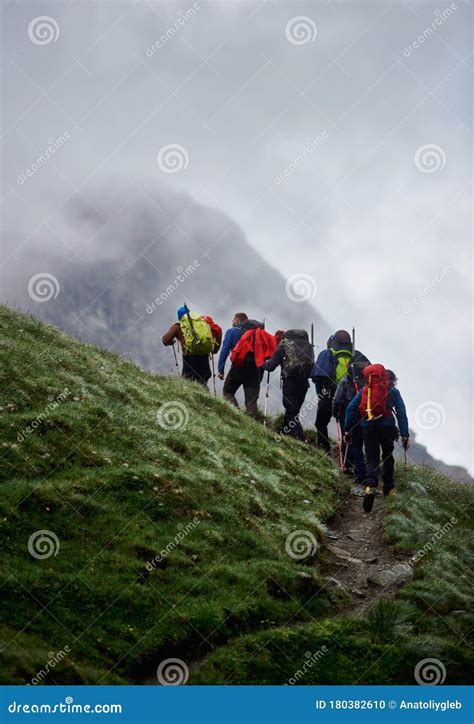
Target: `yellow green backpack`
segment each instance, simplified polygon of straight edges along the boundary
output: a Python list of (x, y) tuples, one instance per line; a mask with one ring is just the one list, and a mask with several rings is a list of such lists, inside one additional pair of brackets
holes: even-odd
[(184, 352), (188, 354), (209, 355), (214, 351), (214, 340), (210, 326), (200, 314), (188, 311), (184, 314), (179, 323), (183, 337), (184, 347)]
[(349, 350), (337, 350), (330, 348), (332, 353), (336, 359), (335, 380), (337, 385), (348, 373), (348, 369), (352, 354)]

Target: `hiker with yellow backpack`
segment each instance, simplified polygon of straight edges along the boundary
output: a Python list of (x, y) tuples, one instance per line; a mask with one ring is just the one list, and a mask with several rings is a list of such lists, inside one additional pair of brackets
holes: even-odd
[(213, 365), (213, 355), (217, 353), (220, 347), (222, 335), (222, 329), (208, 316), (203, 316), (198, 313), (190, 311), (186, 304), (177, 310), (178, 322), (174, 323), (162, 337), (162, 341), (165, 346), (173, 346), (177, 340), (181, 347), (183, 362), (182, 373), (183, 377), (197, 382), (206, 386), (212, 375), (210, 364), (210, 358)]
[[(383, 496), (394, 495), (394, 443), (400, 434), (405, 451), (409, 448), (409, 428), (405, 404), (397, 387), (395, 374), (380, 364), (371, 364), (362, 371), (366, 384), (348, 405), (345, 418), (346, 442), (351, 441), (351, 432), (361, 421), (366, 459), (365, 493), (363, 503), (363, 510), (368, 513), (372, 510), (377, 489), (380, 471), (380, 455), (382, 455), (382, 470)], [(398, 424), (397, 429), (394, 413)]]
[(327, 340), (327, 349), (320, 352), (312, 370), (311, 377), (315, 385), (318, 399), (318, 406), (315, 426), (317, 431), (317, 446), (326, 453), (330, 453), (331, 447), (328, 431), (328, 426), (332, 416), (332, 402), (338, 385), (347, 374), (353, 351), (353, 344), (350, 333), (345, 330), (339, 330)]

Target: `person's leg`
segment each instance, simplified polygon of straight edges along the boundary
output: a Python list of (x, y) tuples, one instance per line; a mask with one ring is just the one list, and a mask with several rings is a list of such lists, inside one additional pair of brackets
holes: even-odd
[(357, 424), (352, 433), (352, 437), (348, 453), (348, 457), (352, 466), (357, 483), (361, 485), (364, 481), (366, 476), (366, 468), (363, 450), (363, 438), (361, 426)]
[(363, 428), (363, 436), (366, 458), (366, 467), (365, 484), (376, 489), (378, 483), (380, 456), (380, 449), (378, 427), (374, 424), (369, 424)]
[(207, 387), (207, 383), (211, 375), (209, 360), (208, 355), (187, 355), (183, 357), (183, 366), (182, 375), (183, 377), (197, 382)]
[(297, 412), (295, 417), (297, 437), (301, 440), (304, 440), (304, 432), (299, 416), (302, 407), (304, 403), (309, 386), (309, 382), (305, 379), (297, 381)]
[(258, 404), (257, 404), (260, 391), (260, 384), (261, 378), (260, 371), (255, 367), (243, 368), (243, 380), (244, 394), (246, 413), (253, 418), (258, 418)]
[(301, 386), (298, 379), (291, 378), (287, 378), (283, 380), (283, 404), (285, 411), (283, 433), (287, 435), (301, 439), (302, 435), (302, 429), (298, 419), (298, 415), (301, 405), (300, 401), (301, 395)]
[(238, 408), (239, 406), (235, 394), (239, 388), (242, 384), (242, 375), (240, 369), (232, 366), (229, 371), (225, 379), (223, 389), (223, 397), (229, 402)]
[(381, 438), (382, 460), (383, 461), (382, 468), (383, 491), (384, 495), (388, 495), (390, 491), (394, 488), (394, 459), (393, 455), (394, 445), (394, 441), (396, 437), (396, 431), (394, 427), (390, 426), (390, 427), (381, 428)]
[(317, 441), (318, 447), (329, 453), (331, 448), (328, 432), (328, 425), (331, 419), (332, 413), (332, 398), (329, 392), (318, 396), (318, 407), (316, 419)]

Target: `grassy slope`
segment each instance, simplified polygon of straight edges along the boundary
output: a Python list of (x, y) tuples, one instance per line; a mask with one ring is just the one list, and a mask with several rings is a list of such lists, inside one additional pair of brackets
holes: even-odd
[[(414, 684), (414, 667), (422, 658), (438, 658), (446, 668), (446, 684), (473, 684), (474, 660), (472, 641), (468, 639), (474, 623), (472, 608), (472, 571), (474, 560), (472, 486), (453, 482), (427, 468), (411, 468), (409, 472), (409, 483), (399, 485), (399, 495), (391, 501), (386, 528), (387, 538), (398, 548), (414, 551), (414, 578), (392, 599), (379, 601), (365, 617), (352, 620), (340, 617), (302, 627), (282, 628), (245, 636), (210, 655), (192, 679), (192, 683), (243, 683), (282, 684), (294, 677), (301, 684)], [(314, 656), (322, 650), (324, 655)]]
[[(335, 480), (333, 466), (315, 451), (275, 437), (220, 400), (216, 400), (195, 385), (176, 379), (153, 376), (115, 355), (82, 344), (25, 315), (0, 307), (1, 432), (0, 475), (2, 485), (0, 520), (2, 539), (0, 640), (4, 648), (0, 668), (1, 683), (26, 683), (44, 666), (51, 654), (69, 647), (71, 654), (47, 677), (46, 682), (116, 683), (134, 681), (154, 671), (163, 657), (179, 653), (187, 661), (235, 635), (286, 623), (292, 615), (298, 621), (326, 615), (335, 604), (335, 594), (319, 587), (318, 570), (296, 562), (285, 553), (285, 538), (294, 529), (308, 529), (319, 535), (319, 521), (330, 515), (335, 503)], [(167, 431), (157, 424), (157, 412), (165, 401), (183, 402), (190, 417), (186, 429)], [(58, 554), (40, 561), (28, 554), (28, 539), (42, 528), (55, 533), (61, 545)], [(151, 573), (145, 566), (196, 517), (200, 522)], [(39, 425), (30, 433), (24, 431), (36, 419)], [(312, 580), (298, 574), (301, 570), (311, 570)], [(51, 401), (66, 396), (55, 408)]]

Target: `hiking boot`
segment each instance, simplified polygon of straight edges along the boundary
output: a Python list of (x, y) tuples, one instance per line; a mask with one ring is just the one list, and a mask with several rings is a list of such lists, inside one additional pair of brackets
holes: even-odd
[(366, 513), (370, 513), (372, 510), (375, 498), (376, 492), (375, 488), (369, 487), (371, 486), (366, 486), (365, 491), (363, 502), (363, 509)]
[(389, 487), (384, 485), (383, 488), (383, 493), (384, 497), (390, 496), (394, 496), (395, 495), (395, 491), (393, 486)]

